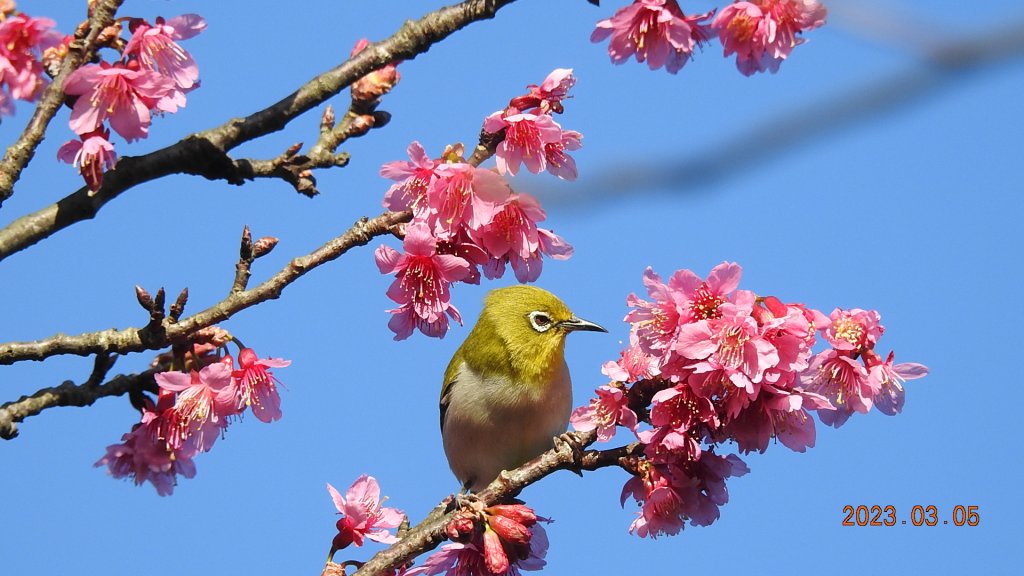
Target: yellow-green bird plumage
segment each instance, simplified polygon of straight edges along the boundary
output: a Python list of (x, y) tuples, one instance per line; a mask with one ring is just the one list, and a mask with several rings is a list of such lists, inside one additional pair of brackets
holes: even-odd
[(481, 315), (470, 334), (454, 355), (445, 373), (440, 402), (442, 436), (447, 457), (453, 472), (465, 488), (475, 491), (482, 489), (503, 470), (513, 469), (553, 446), (553, 437), (565, 431), (572, 406), (571, 380), (564, 358), (565, 336), (573, 330), (605, 331), (599, 325), (575, 317), (565, 304), (550, 292), (531, 286), (514, 286), (495, 290), (487, 295)]

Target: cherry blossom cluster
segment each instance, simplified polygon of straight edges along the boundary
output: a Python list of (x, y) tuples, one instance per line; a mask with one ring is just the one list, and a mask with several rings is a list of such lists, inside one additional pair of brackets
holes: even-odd
[(14, 114), (14, 100), (35, 101), (39, 96), (47, 83), (44, 73), (44, 54), (57, 48), (65, 39), (65, 35), (53, 29), (56, 23), (49, 18), (31, 17), (16, 10), (14, 2), (3, 2), (0, 6), (0, 75), (0, 116)]
[(65, 83), (65, 94), (76, 97), (68, 124), (80, 139), (66, 142), (58, 151), (58, 160), (75, 165), (91, 191), (97, 191), (101, 185), (103, 173), (116, 165), (117, 158), (106, 124), (129, 143), (147, 137), (153, 114), (173, 113), (186, 105), (186, 94), (199, 86), (199, 72), (194, 58), (177, 42), (193, 37), (205, 29), (206, 21), (197, 14), (186, 14), (167, 20), (159, 16), (154, 23), (138, 18), (126, 19), (131, 36), (127, 41), (111, 42), (112, 46), (119, 49), (119, 59), (112, 63), (103, 61), (81, 67), (69, 75)]
[(94, 465), (105, 466), (114, 478), (132, 478), (137, 486), (149, 481), (161, 496), (172, 494), (178, 475), (191, 479), (195, 474), (194, 457), (201, 452), (208, 452), (233, 419), (239, 418), (248, 407), (259, 421), (268, 423), (280, 419), (281, 413), (277, 379), (269, 369), (287, 367), (291, 361), (272, 358), (260, 358), (251, 348), (240, 348), (237, 368), (231, 355), (218, 356), (226, 341), (202, 344), (206, 349), (190, 355), (191, 370), (158, 372), (154, 377), (160, 389), (156, 402), (145, 396), (141, 421), (122, 437), (122, 443), (106, 447), (106, 454)]
[(416, 329), (429, 336), (444, 337), (451, 319), (461, 323), (461, 315), (451, 302), (450, 285), (457, 281), (479, 285), (482, 276), (491, 279), (501, 277), (509, 265), (520, 282), (534, 282), (541, 273), (543, 258), (565, 259), (571, 256), (573, 248), (554, 232), (537, 225), (547, 217), (537, 200), (528, 194), (513, 192), (504, 175), (514, 175), (522, 165), (532, 173), (546, 171), (565, 180), (577, 177), (575, 162), (567, 152), (581, 148), (581, 133), (562, 129), (551, 114), (563, 112), (563, 103), (575, 81), (570, 69), (556, 69), (539, 85), (528, 86), (529, 93), (512, 99), (507, 107), (487, 117), (483, 127), (489, 138), (500, 140), (495, 147), (496, 170), (478, 167), (464, 159), (462, 145), (448, 146), (439, 158), (431, 158), (418, 141), (408, 147), (409, 160), (390, 162), (381, 167), (381, 176), (397, 181), (386, 193), (383, 205), (393, 211), (412, 211), (413, 219), (406, 227), (402, 253), (382, 244), (374, 254), (381, 273), (397, 275), (386, 295), (398, 304), (389, 323), (397, 341), (408, 337)]
[[(478, 500), (470, 500), (447, 524), (446, 533), (452, 543), (442, 547), (419, 566), (401, 568), (396, 574), (403, 576), (449, 574), (453, 576), (516, 576), (522, 571), (535, 571), (543, 568), (548, 545), (547, 535), (541, 523), (550, 521), (536, 515), (532, 509), (520, 503), (485, 506)], [(350, 545), (361, 546), (368, 540), (386, 544), (395, 544), (400, 538), (388, 530), (400, 527), (406, 517), (401, 510), (384, 506), (379, 485), (375, 478), (362, 474), (343, 495), (328, 483), (327, 489), (341, 518), (336, 523), (337, 533), (332, 541), (328, 562), (332, 562), (336, 553)]]
[(522, 504), (503, 504), (484, 507), (477, 502), (454, 516), (447, 526), (446, 532), (452, 543), (444, 546), (430, 556), (419, 566), (405, 572), (406, 576), (432, 576), (444, 573), (451, 576), (515, 576), (524, 571), (539, 571), (547, 564), (545, 558), (548, 547), (548, 539), (542, 524), (546, 520), (537, 516), (532, 509)]
[(631, 4), (620, 9), (610, 18), (599, 21), (591, 37), (592, 42), (600, 42), (610, 38), (608, 51), (614, 64), (620, 64), (634, 57), (639, 62), (646, 62), (651, 70), (663, 67), (674, 75), (692, 59), (694, 50), (702, 47), (717, 36), (723, 47), (725, 57), (736, 54), (736, 67), (745, 75), (768, 71), (775, 73), (794, 48), (806, 40), (799, 35), (824, 24), (827, 13), (825, 7), (815, 0), (765, 0), (737, 1), (721, 9), (716, 15), (714, 10), (701, 14), (686, 15), (675, 0), (636, 0)]
[[(735, 443), (741, 453), (764, 452), (773, 438), (794, 451), (803, 452), (815, 443), (814, 411), (823, 423), (838, 427), (854, 413), (866, 413), (873, 407), (890, 416), (903, 410), (905, 381), (927, 375), (927, 367), (912, 363), (894, 364), (892, 351), (884, 361), (874, 348), (884, 331), (877, 311), (835, 309), (829, 317), (809, 307), (738, 289), (742, 270), (736, 263), (721, 263), (704, 280), (689, 270), (678, 270), (666, 283), (649, 268), (643, 278), (650, 300), (629, 295), (630, 344), (618, 360), (606, 363), (602, 370), (613, 382), (597, 389), (597, 398), (574, 411), (571, 420), (576, 430), (596, 430), (600, 441), (610, 440), (619, 427), (629, 429), (644, 446), (643, 457), (629, 465), (633, 476), (623, 488), (622, 501), (632, 496), (642, 508), (629, 531), (643, 537), (678, 533), (687, 521), (692, 525), (709, 525), (719, 517), (719, 507), (728, 501), (725, 479), (748, 473), (748, 468), (737, 455), (716, 453), (719, 444)], [(830, 347), (816, 354), (812, 349), (821, 338)]]

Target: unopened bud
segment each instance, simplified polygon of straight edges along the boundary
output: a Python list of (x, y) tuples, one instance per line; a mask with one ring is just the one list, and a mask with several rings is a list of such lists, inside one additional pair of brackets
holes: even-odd
[(137, 299), (141, 307), (142, 307), (147, 311), (151, 311), (153, 308), (153, 304), (151, 296), (145, 289), (138, 285), (136, 285), (135, 288)]
[(466, 512), (462, 512), (454, 516), (448, 524), (446, 528), (446, 533), (449, 539), (455, 542), (460, 542), (464, 543), (469, 541), (476, 530), (476, 523), (472, 514)]
[(371, 102), (390, 92), (395, 85), (400, 81), (400, 75), (394, 64), (389, 64), (366, 75), (354, 82), (351, 86), (351, 91), (352, 99), (356, 101), (364, 101)]
[(329, 132), (334, 127), (336, 120), (334, 109), (329, 103), (322, 114), (320, 126), (321, 133)]
[(64, 59), (68, 52), (68, 44), (71, 37), (69, 36), (62, 42), (45, 50), (42, 55), (42, 65), (47, 74), (51, 77), (55, 77), (59, 72)]
[(95, 45), (109, 47), (118, 50), (123, 50), (124, 43), (121, 37), (122, 29), (120, 22), (117, 22), (104, 28), (97, 37)]
[(216, 347), (224, 346), (233, 339), (232, 335), (226, 330), (217, 326), (210, 326), (201, 329), (195, 332), (192, 337), (192, 342), (196, 344), (211, 344)]
[(486, 529), (483, 537), (484, 557), (485, 565), (492, 574), (499, 575), (505, 574), (509, 568), (509, 561), (498, 535), (490, 529)]
[(501, 537), (505, 541), (515, 545), (528, 545), (532, 537), (532, 533), (529, 529), (519, 522), (505, 516), (493, 516), (488, 519), (488, 523), (491, 529)]
[(382, 110), (378, 110), (373, 112), (373, 128), (381, 128), (387, 125), (390, 121), (392, 117), (391, 113)]
[(241, 260), (249, 260), (252, 256), (252, 240), (250, 228), (245, 224), (241, 237), (239, 253)]
[(375, 121), (373, 115), (363, 114), (357, 116), (352, 120), (350, 125), (351, 127), (350, 132), (352, 137), (357, 137), (366, 134), (374, 125)]
[(513, 520), (527, 527), (537, 524), (538, 518), (533, 509), (522, 504), (508, 504), (506, 505), (495, 505), (487, 508), (485, 511), (493, 516), (503, 516)]
[(254, 258), (259, 258), (271, 252), (278, 243), (279, 239), (275, 237), (263, 237), (259, 239), (253, 244), (252, 253)]
[(170, 316), (172, 320), (177, 321), (184, 311), (188, 298), (188, 288), (186, 287), (181, 291), (174, 304), (171, 305), (170, 310)]

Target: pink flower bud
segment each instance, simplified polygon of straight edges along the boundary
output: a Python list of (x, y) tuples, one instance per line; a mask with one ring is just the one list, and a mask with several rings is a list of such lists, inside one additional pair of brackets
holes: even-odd
[(485, 565), (492, 574), (499, 575), (505, 574), (509, 568), (509, 561), (505, 552), (498, 534), (489, 529), (485, 529), (483, 538), (484, 556)]
[(469, 541), (476, 530), (476, 523), (472, 514), (467, 512), (463, 512), (456, 515), (448, 524), (446, 528), (446, 532), (449, 539), (455, 542), (459, 542), (464, 543)]
[(337, 521), (336, 526), (338, 530), (338, 534), (334, 538), (332, 542), (332, 546), (334, 550), (340, 550), (349, 546), (354, 540), (354, 536), (349, 522), (347, 518), (342, 518)]
[(532, 535), (531, 531), (519, 522), (508, 517), (504, 516), (492, 516), (488, 521), (490, 528), (501, 537), (505, 541), (515, 545), (528, 546)]
[(494, 505), (484, 510), (492, 516), (503, 516), (527, 527), (531, 526), (537, 523), (538, 518), (533, 509), (527, 506), (520, 504), (511, 504), (507, 505)]

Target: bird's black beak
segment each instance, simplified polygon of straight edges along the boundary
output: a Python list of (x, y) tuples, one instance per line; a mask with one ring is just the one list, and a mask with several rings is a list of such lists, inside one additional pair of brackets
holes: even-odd
[(557, 323), (557, 326), (568, 331), (588, 331), (603, 332), (607, 333), (608, 330), (597, 324), (574, 316), (568, 320)]

